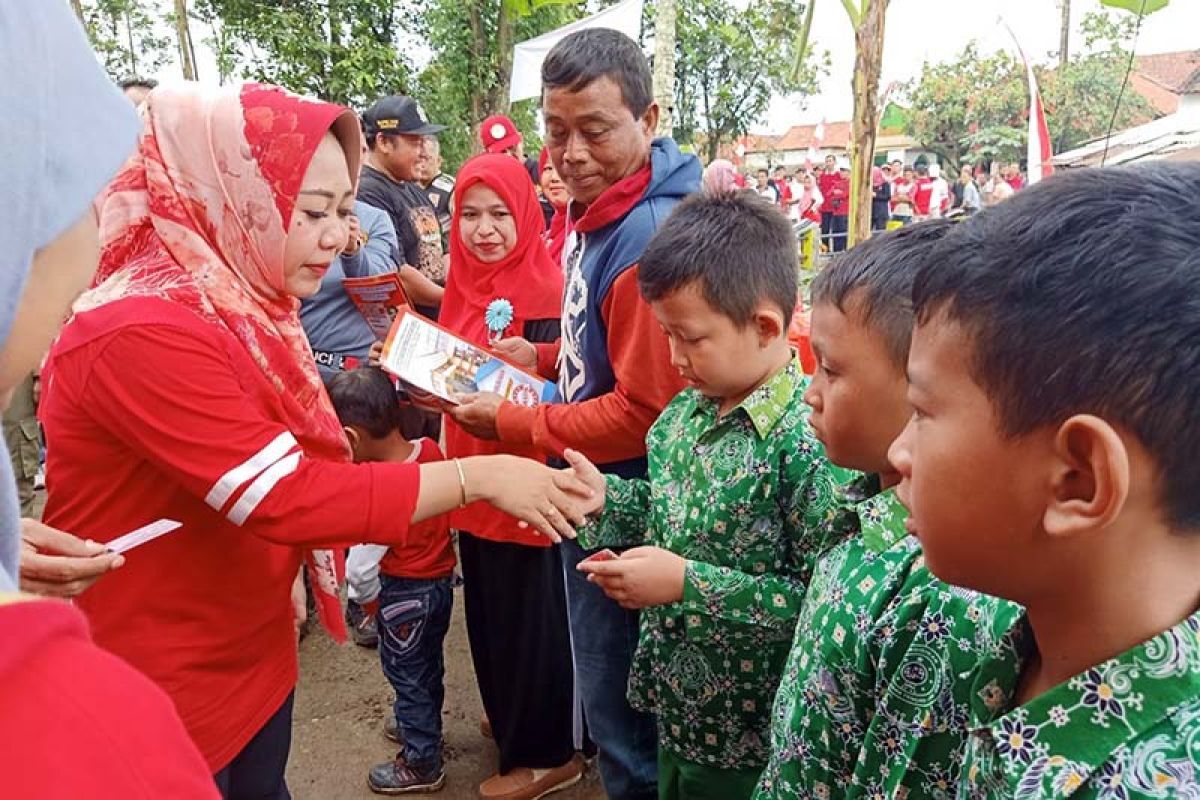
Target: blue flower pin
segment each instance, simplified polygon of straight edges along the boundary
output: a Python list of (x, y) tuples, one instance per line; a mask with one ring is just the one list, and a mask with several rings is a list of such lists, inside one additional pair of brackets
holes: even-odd
[(512, 323), (514, 318), (514, 310), (511, 302), (503, 298), (497, 298), (489, 303), (485, 312), (485, 324), (489, 332), (490, 338), (494, 341), (498, 340)]

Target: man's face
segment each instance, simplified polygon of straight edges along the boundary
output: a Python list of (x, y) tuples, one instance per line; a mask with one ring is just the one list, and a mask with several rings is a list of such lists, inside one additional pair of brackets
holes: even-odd
[(992, 403), (970, 372), (972, 333), (940, 313), (915, 329), (908, 366), (908, 399), (914, 413), (888, 454), (901, 480), (896, 492), (910, 512), (909, 528), (921, 541), (929, 569), (948, 583), (1019, 601), (1030, 596), (1030, 588), (1048, 579), (1039, 570), (1035, 546), (1042, 519), (1047, 475), (1040, 467), (1052, 437), (1030, 434), (1018, 437), (1003, 436)]
[(135, 107), (140, 109), (145, 102), (147, 97), (151, 90), (142, 86), (131, 86), (123, 90), (124, 95)]
[(765, 189), (768, 184), (768, 174), (765, 170), (757, 172), (756, 177), (756, 184), (759, 189)]
[(775, 172), (775, 180), (781, 182), (786, 182), (787, 178), (786, 170), (782, 168), (778, 168)]
[(834, 156), (826, 156), (824, 163), (825, 170), (828, 172), (832, 172), (836, 170), (836, 160)]
[(902, 174), (903, 170), (903, 163), (898, 160), (892, 162), (891, 167), (892, 167), (891, 171), (893, 175), (898, 175)]
[(392, 178), (398, 181), (412, 181), (418, 179), (420, 163), (427, 151), (423, 136), (403, 134), (379, 135), (377, 137), (375, 153), (376, 160)]
[(903, 176), (904, 180), (911, 182), (915, 177), (915, 173), (913, 169), (908, 168), (903, 171)]
[(546, 90), (543, 96), (543, 111), (547, 132), (546, 144), (550, 158), (573, 199), (585, 205), (591, 204), (609, 187), (640, 169), (646, 163), (658, 118), (658, 107), (654, 103), (639, 117), (635, 117), (624, 103), (619, 85), (604, 75), (575, 93), (564, 87)]

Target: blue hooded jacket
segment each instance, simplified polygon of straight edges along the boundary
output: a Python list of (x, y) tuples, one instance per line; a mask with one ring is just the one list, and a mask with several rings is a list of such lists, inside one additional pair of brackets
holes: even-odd
[[(556, 401), (577, 402), (611, 393), (616, 383), (608, 349), (608, 332), (602, 314), (602, 307), (613, 284), (626, 270), (636, 266), (655, 231), (684, 197), (699, 190), (702, 172), (698, 159), (693, 155), (683, 154), (673, 140), (663, 137), (652, 142), (650, 155), (651, 177), (645, 193), (624, 216), (605, 226), (585, 233), (576, 231), (572, 233), (564, 260), (567, 272), (563, 303), (560, 373)], [(645, 475), (645, 458), (603, 465), (602, 470), (626, 477)]]

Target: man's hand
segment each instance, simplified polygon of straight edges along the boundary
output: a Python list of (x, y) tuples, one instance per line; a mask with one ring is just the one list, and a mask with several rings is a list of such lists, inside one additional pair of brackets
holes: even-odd
[(358, 218), (352, 214), (346, 218), (348, 230), (347, 242), (342, 251), (343, 255), (353, 256), (358, 252), (363, 243), (363, 236)]
[(537, 351), (533, 344), (520, 337), (510, 337), (498, 340), (492, 348), (497, 355), (513, 364), (531, 371), (536, 371), (537, 365)]
[(20, 588), (29, 593), (53, 597), (70, 598), (80, 594), (105, 573), (118, 568), (125, 563), (124, 556), (110, 552), (101, 544), (80, 539), (70, 534), (47, 526), (36, 520), (25, 518), (22, 522), (22, 545), (20, 557)]
[(449, 411), (451, 417), (468, 433), (480, 439), (491, 440), (499, 439), (496, 427), (496, 417), (499, 409), (504, 400), (501, 396), (493, 393), (483, 392), (461, 396), (459, 399), (461, 403)]
[(607, 596), (626, 609), (638, 609), (677, 602), (682, 600), (686, 565), (686, 560), (680, 556), (659, 547), (637, 547), (627, 551), (615, 560), (578, 563), (577, 570), (588, 574), (588, 580), (597, 584)]
[(581, 512), (588, 516), (592, 516), (601, 513), (605, 507), (606, 487), (606, 482), (602, 473), (580, 452), (567, 448), (564, 452), (564, 457), (578, 478), (595, 493), (593, 498), (582, 505)]

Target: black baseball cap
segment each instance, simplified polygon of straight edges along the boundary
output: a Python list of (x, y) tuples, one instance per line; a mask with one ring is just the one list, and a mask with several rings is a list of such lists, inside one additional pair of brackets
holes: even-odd
[(423, 117), (420, 107), (413, 98), (403, 95), (391, 95), (376, 101), (363, 115), (363, 125), (366, 136), (373, 141), (375, 134), (433, 135), (445, 130), (446, 126), (428, 123)]

